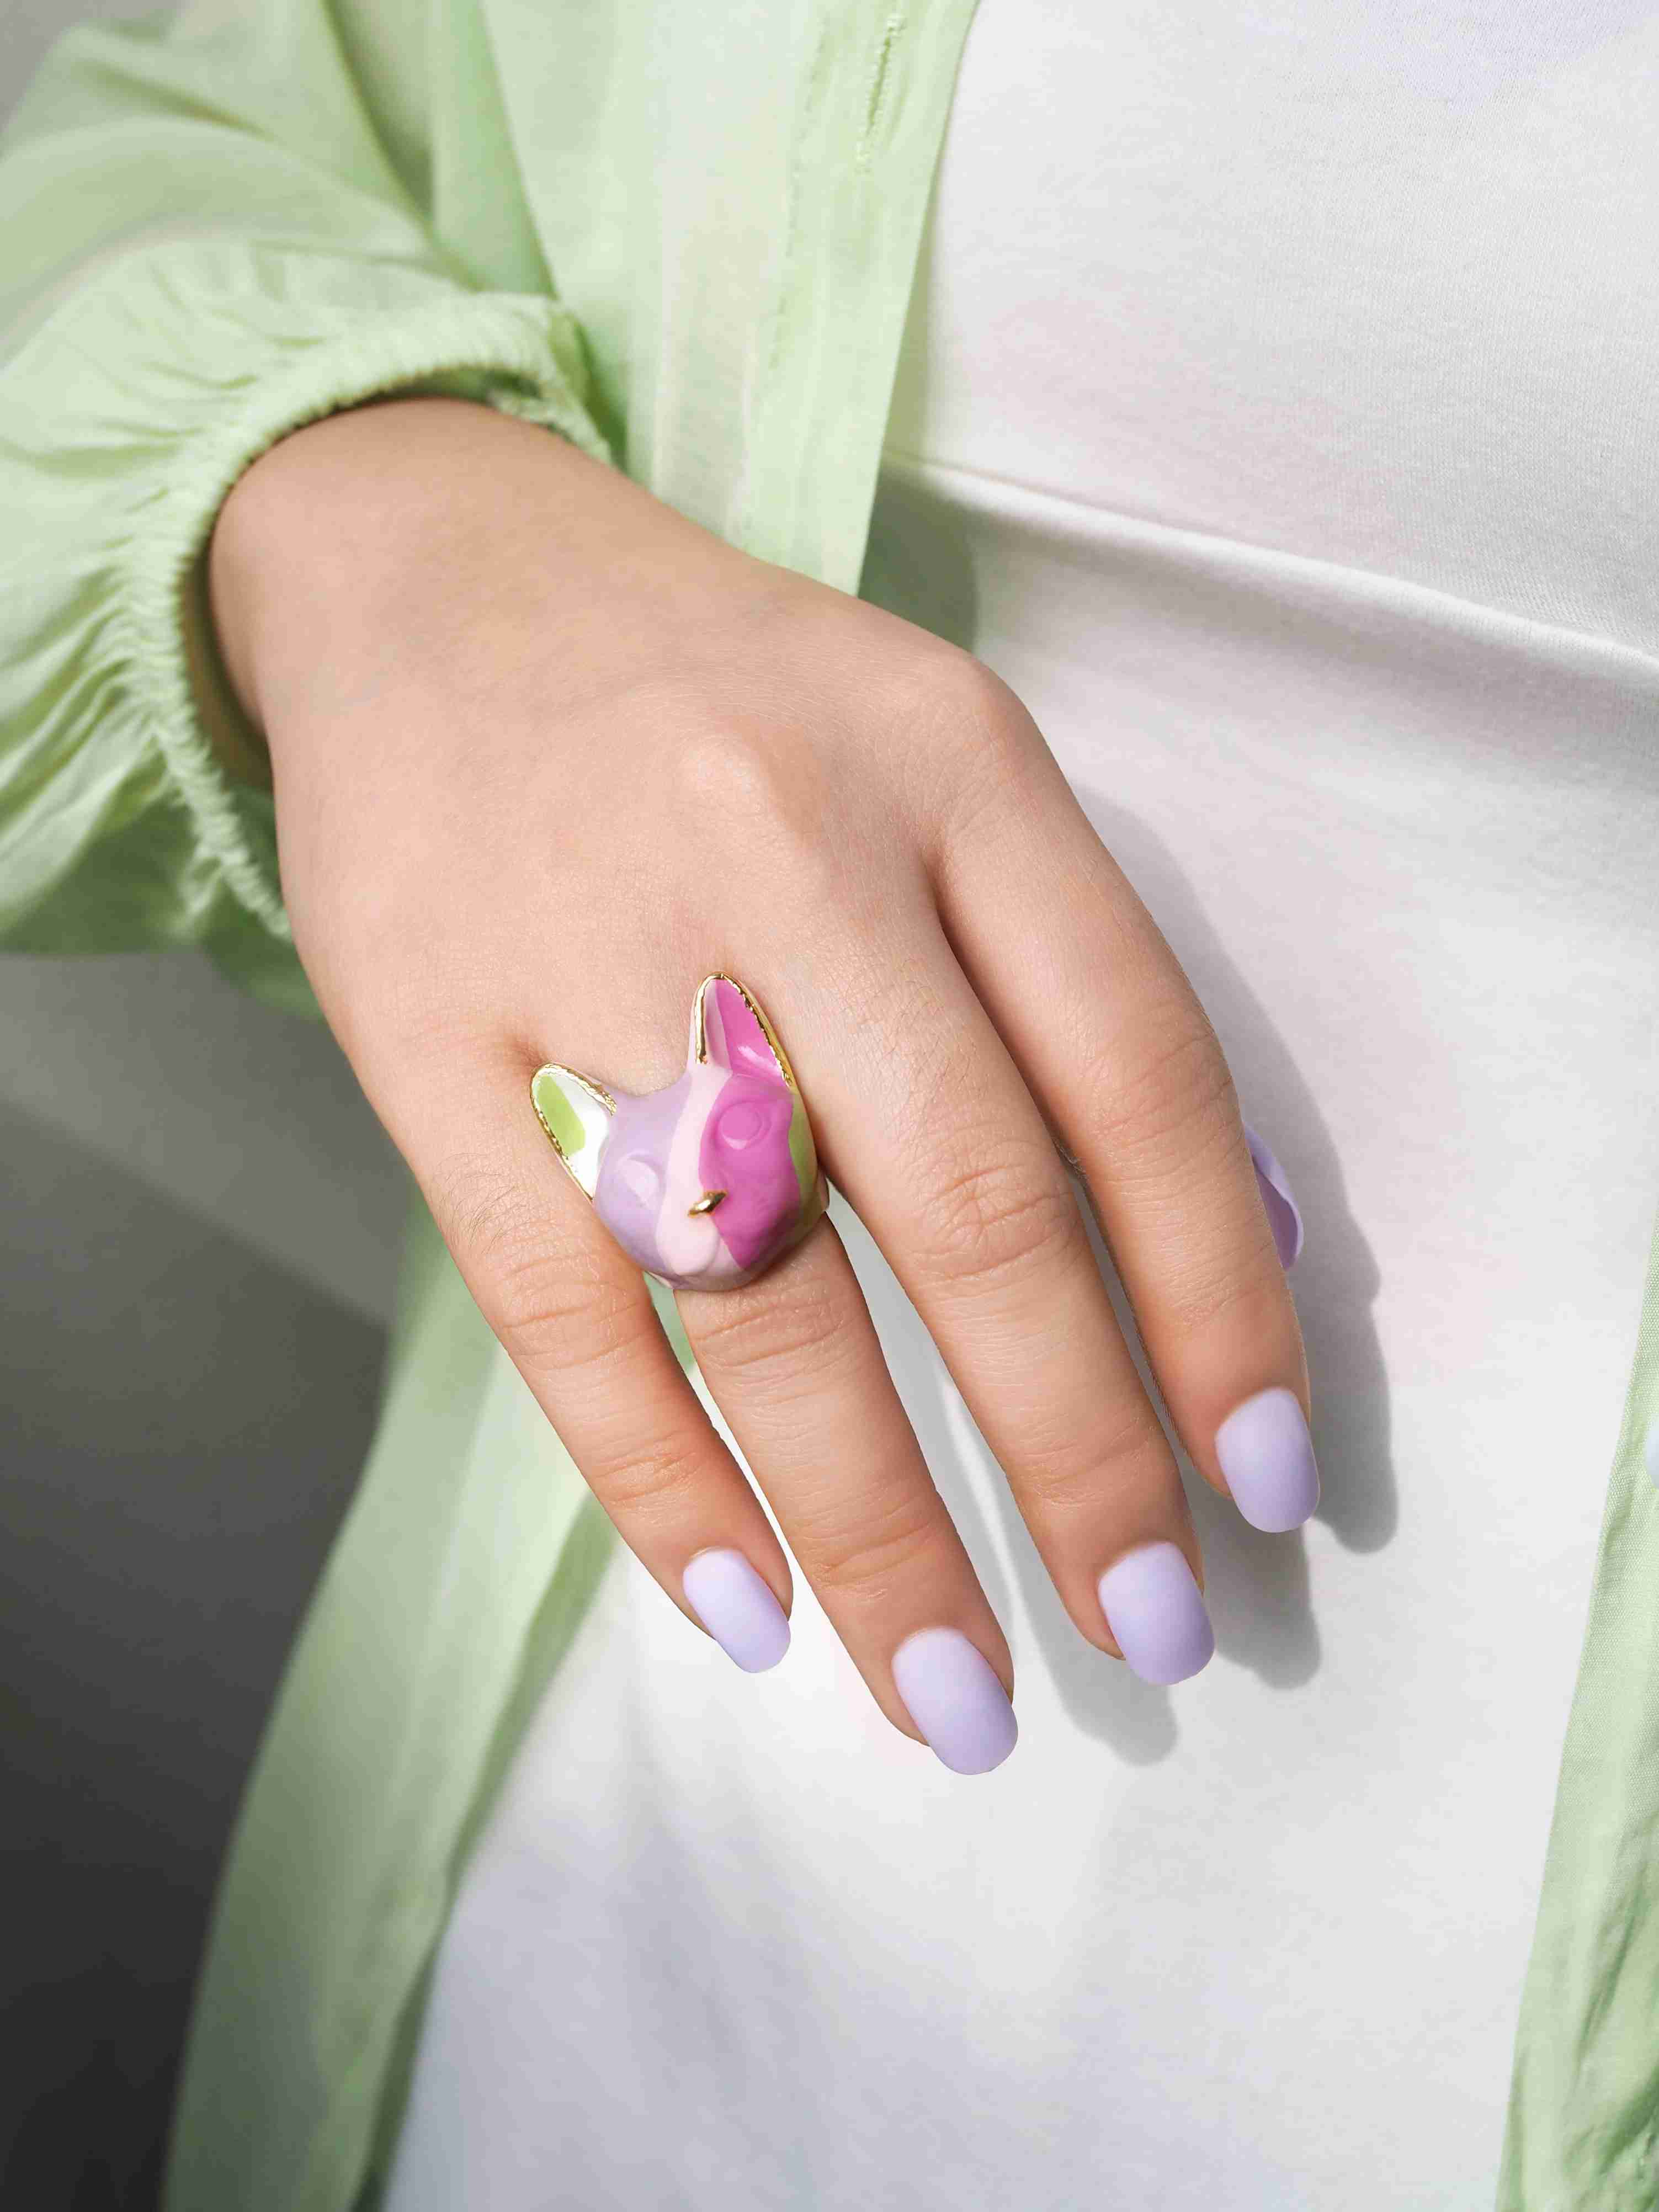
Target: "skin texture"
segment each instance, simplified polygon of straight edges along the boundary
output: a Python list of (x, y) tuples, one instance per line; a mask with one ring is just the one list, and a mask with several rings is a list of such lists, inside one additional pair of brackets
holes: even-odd
[[(689, 1619), (680, 1576), (708, 1548), (741, 1553), (788, 1609), (791, 1571), (758, 1504), (661, 1338), (641, 1277), (559, 1165), (527, 1102), (530, 1075), (550, 1057), (642, 1096), (681, 1076), (686, 1009), (702, 976), (740, 975), (785, 1037), (827, 1170), (884, 1248), (991, 1443), (1078, 1633), (1115, 1656), (1097, 1585), (1136, 1547), (1171, 1542), (1203, 1573), (1174, 1458), (1115, 1322), (1054, 1135), (1078, 1158), (1172, 1420), (1199, 1471), (1224, 1495), (1213, 1438), (1229, 1412), (1267, 1388), (1308, 1398), (1301, 1339), (1221, 1053), (1191, 988), (1012, 692), (973, 658), (877, 609), (737, 552), (548, 433), (466, 401), (411, 397), (342, 412), (292, 434), (252, 465), (224, 505), (210, 551), (210, 600), (228, 672), (271, 752), (283, 881), (299, 951), (337, 1037), (416, 1176), (473, 1294), (629, 1545)], [(826, 1220), (750, 1286), (678, 1296), (704, 1376), (839, 1636), (892, 1724), (920, 1737), (891, 1678), (891, 1654), (917, 1629), (959, 1630), (1013, 1692), (1008, 1646), (927, 1474), (839, 1239)]]

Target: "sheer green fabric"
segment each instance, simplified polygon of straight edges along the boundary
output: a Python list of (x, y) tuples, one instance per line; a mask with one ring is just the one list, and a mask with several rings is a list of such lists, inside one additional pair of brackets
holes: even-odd
[(1650, 2212), (1659, 2202), (1659, 1491), (1650, 1472), (1650, 1439), (1659, 1427), (1659, 1235), (1650, 1254), (1640, 1334), (1603, 1520), (1595, 1592), (1570, 1720), (1522, 2008), (1499, 2196), (1499, 2212)]
[[(912, 266), (970, 0), (194, 0), (178, 12), (61, 40), (0, 145), (0, 945), (52, 952), (198, 943), (252, 991), (314, 1014), (286, 926), (263, 751), (226, 687), (206, 614), (203, 549), (226, 490), (271, 441), (316, 416), (388, 391), (448, 391), (514, 412), (603, 455), (725, 537), (849, 591), (856, 587)], [(340, 2212), (374, 2191), (394, 2136), (426, 1974), (471, 1837), (610, 1553), (611, 1530), (415, 1208), (382, 1418), (365, 1477), (299, 1639), (233, 1841), (199, 1994), (168, 2186), (170, 2212)], [(1631, 2212), (1659, 2201), (1652, 2138), (1659, 2098), (1659, 1502), (1641, 1468), (1641, 1436), (1659, 1413), (1659, 1282), (1654, 1282), (1619, 1457), (1522, 2025), (1501, 2212)], [(663, 1323), (692, 1367), (670, 1304)]]
[(391, 167), (319, 9), (267, 9), (222, 26), (211, 9), (189, 12), (169, 39), (155, 28), (79, 31), (63, 41), (10, 124), (0, 167), (0, 944), (59, 953), (195, 942), (261, 994), (304, 1011), (311, 1006), (283, 915), (261, 750), (225, 684), (206, 614), (203, 551), (220, 502), (241, 471), (278, 436), (320, 414), (394, 387), (443, 391), (490, 402), (605, 452), (584, 403), (587, 374), (572, 321), (510, 236), (493, 256), (431, 228)]
[[(676, 5), (433, 0), (422, 16), (392, 0), (198, 0), (172, 20), (74, 33), (58, 46), (0, 147), (0, 489), (9, 528), (0, 561), (0, 943), (53, 951), (195, 942), (267, 999), (314, 1012), (285, 924), (262, 750), (228, 695), (206, 616), (202, 555), (218, 505), (240, 471), (284, 432), (330, 410), (390, 390), (450, 391), (511, 410), (616, 460), (665, 498), (754, 551), (855, 588), (916, 246), (970, 0)], [(168, 2182), (171, 2212), (338, 2212), (373, 2190), (394, 2137), (425, 1976), (471, 1835), (615, 1540), (416, 1206), (412, 1217), (382, 1419), (365, 1476), (294, 1652), (228, 1856), (193, 2025)], [(692, 1368), (670, 1303), (663, 1323)]]

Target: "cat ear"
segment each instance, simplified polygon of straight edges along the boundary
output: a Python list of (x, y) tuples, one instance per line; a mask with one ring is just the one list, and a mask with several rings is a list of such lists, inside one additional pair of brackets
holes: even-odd
[(743, 986), (727, 975), (718, 974), (707, 977), (700, 986), (694, 1004), (691, 1025), (691, 1057), (732, 1072), (757, 1074), (796, 1089), (793, 1070), (763, 1012)]
[(549, 1064), (540, 1068), (532, 1080), (532, 1097), (538, 1115), (565, 1166), (591, 1200), (597, 1188), (601, 1149), (616, 1109), (614, 1097), (599, 1085), (567, 1067)]

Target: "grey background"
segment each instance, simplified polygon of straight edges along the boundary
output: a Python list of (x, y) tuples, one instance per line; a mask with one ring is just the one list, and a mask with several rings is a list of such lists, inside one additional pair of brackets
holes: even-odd
[[(295, 1625), (359, 1469), (371, 1429), (404, 1187), (401, 1171), (325, 1032), (255, 1006), (192, 955), (68, 962), (0, 957), (0, 2203), (84, 2212), (153, 2203), (173, 2075), (213, 1884), (239, 1795)], [(49, 44), (75, 21), (146, 11), (94, 0), (0, 0), (0, 116), (8, 112)]]

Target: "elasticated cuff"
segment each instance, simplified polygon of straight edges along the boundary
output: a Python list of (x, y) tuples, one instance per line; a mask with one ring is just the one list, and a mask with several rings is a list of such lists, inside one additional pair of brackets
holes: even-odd
[(0, 462), (14, 523), (33, 537), (5, 628), (6, 759), (20, 799), (2, 823), (12, 861), (7, 933), (27, 943), (32, 912), (51, 918), (78, 881), (95, 879), (101, 904), (124, 916), (111, 942), (206, 936), (228, 899), (271, 937), (288, 941), (262, 744), (230, 694), (212, 636), (205, 590), (205, 550), (222, 502), (246, 468), (286, 434), (333, 411), (397, 392), (441, 392), (490, 404), (559, 434), (603, 460), (612, 458), (585, 404), (588, 380), (579, 333), (562, 306), (546, 296), (474, 291), (426, 268), (226, 239), (189, 239), (132, 252), (88, 282), (36, 330), (5, 368), (9, 446)]
[(578, 340), (556, 303), (520, 296), (454, 292), (399, 311), (367, 313), (338, 331), (276, 345), (229, 410), (198, 429), (135, 517), (120, 564), (136, 697), (207, 854), (238, 897), (271, 930), (288, 932), (269, 841), (249, 838), (233, 785), (257, 757), (259, 742), (216, 674), (198, 570), (219, 508), (242, 472), (283, 435), (327, 414), (395, 391), (419, 388), (482, 401), (556, 431), (602, 459), (611, 456), (580, 398), (581, 368)]

